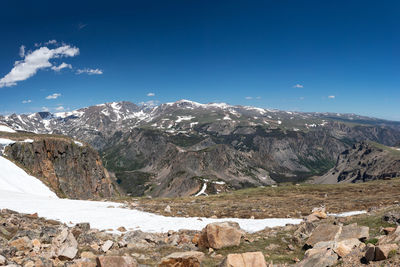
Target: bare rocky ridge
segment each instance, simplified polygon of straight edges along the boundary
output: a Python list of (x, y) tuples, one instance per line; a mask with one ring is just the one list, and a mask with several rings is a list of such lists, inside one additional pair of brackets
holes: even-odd
[(221, 103), (202, 104), (185, 100), (169, 103), (153, 107), (147, 106), (138, 106), (129, 102), (118, 102), (102, 104), (73, 111), (54, 114), (43, 112), (26, 115), (12, 115), (0, 118), (0, 123), (4, 123), (17, 130), (39, 133), (49, 133), (62, 134), (87, 142), (99, 150), (106, 168), (116, 175), (119, 185), (125, 193), (137, 196), (145, 195), (158, 196), (180, 196), (198, 194), (206, 185), (205, 193), (214, 193), (232, 189), (272, 184), (276, 182), (296, 182), (324, 174), (333, 167), (339, 154), (357, 142), (368, 140), (392, 146), (400, 141), (400, 123), (359, 116), (353, 114), (307, 113), (273, 110), (242, 106), (233, 106)]
[(96, 150), (89, 146), (72, 140), (68, 138), (37, 135), (31, 135), (30, 137), (36, 139), (31, 142), (17, 142), (6, 147), (4, 155), (25, 169), (32, 175), (40, 179), (54, 191), (58, 196), (79, 199), (109, 198), (115, 195), (114, 188), (108, 171), (103, 167), (101, 159)]
[(336, 165), (324, 175), (315, 180), (316, 183), (332, 184), (335, 183), (349, 183), (364, 182), (372, 180), (400, 177), (400, 151), (395, 148), (388, 147), (377, 144), (365, 142), (361, 142), (355, 144), (350, 148), (341, 153), (338, 157)]

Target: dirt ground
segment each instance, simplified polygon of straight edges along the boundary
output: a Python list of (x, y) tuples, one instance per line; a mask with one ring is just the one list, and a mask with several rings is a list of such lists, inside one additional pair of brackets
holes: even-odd
[[(211, 217), (215, 216), (219, 218), (235, 217), (240, 218), (279, 218), (286, 217), (299, 218), (309, 214), (312, 208), (324, 205), (329, 213), (336, 213), (349, 211), (364, 210), (383, 207), (400, 203), (400, 178), (376, 181), (356, 184), (322, 185), (303, 184), (297, 185), (287, 184), (274, 187), (252, 188), (233, 192), (209, 196), (176, 198), (172, 199), (167, 198), (151, 199), (147, 198), (125, 199), (125, 203), (129, 202), (136, 208), (155, 213), (171, 216)], [(166, 212), (165, 209), (169, 205), (172, 212)]]

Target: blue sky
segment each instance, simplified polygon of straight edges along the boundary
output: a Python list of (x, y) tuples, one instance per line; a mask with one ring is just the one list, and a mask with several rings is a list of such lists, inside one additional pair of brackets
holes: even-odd
[(197, 1), (182, 0), (178, 1), (70, 1), (66, 3), (54, 1), (17, 1), (1, 0), (0, 34), (0, 114), (27, 113), (43, 110), (70, 110), (99, 103), (124, 100), (137, 103), (151, 101), (160, 103), (186, 99), (202, 102), (222, 102), (288, 110), (355, 113), (400, 121), (400, 67), (400, 1), (394, 1), (230, 1), (207, 0)]

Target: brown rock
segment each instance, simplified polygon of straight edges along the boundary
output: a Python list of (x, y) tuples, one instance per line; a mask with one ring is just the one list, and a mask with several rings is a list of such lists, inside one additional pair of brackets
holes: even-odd
[(97, 259), (98, 267), (136, 267), (138, 266), (136, 260), (131, 257), (127, 256), (99, 256)]
[(64, 228), (58, 236), (54, 238), (52, 243), (53, 247), (53, 251), (56, 257), (58, 257), (61, 259), (66, 259), (70, 260), (74, 259), (78, 251), (78, 244), (73, 234), (66, 228)]
[(400, 242), (400, 226), (397, 226), (396, 230), (390, 234), (386, 236), (380, 237), (378, 243), (379, 245), (383, 244), (387, 244), (396, 243)]
[(392, 251), (395, 251), (396, 254), (398, 249), (399, 248), (397, 244), (383, 244), (385, 245), (380, 245), (376, 246), (375, 251), (375, 259), (376, 261), (388, 259)]
[(354, 223), (349, 225), (343, 226), (340, 234), (338, 240), (339, 241), (345, 240), (353, 238), (364, 240), (369, 238), (369, 227), (363, 226), (358, 226), (357, 223)]
[(372, 244), (367, 244), (366, 250), (365, 253), (365, 258), (369, 263), (369, 261), (373, 261), (375, 258), (375, 246)]
[(120, 232), (126, 232), (127, 230), (125, 227), (121, 226), (122, 227), (118, 227), (117, 230)]
[(179, 252), (173, 253), (162, 259), (161, 264), (160, 262), (159, 267), (190, 267), (200, 267), (202, 261), (204, 257), (204, 253), (196, 251), (189, 251), (187, 252)]
[(200, 237), (197, 244), (200, 247), (219, 249), (226, 247), (236, 246), (240, 245), (240, 241), (243, 234), (239, 227), (238, 223), (226, 222), (214, 223), (209, 224), (203, 229)]
[(385, 227), (387, 228), (383, 228), (383, 232), (387, 235), (392, 233), (395, 232), (396, 228), (392, 227)]
[(359, 240), (360, 239), (353, 238), (351, 239), (349, 239), (338, 242), (336, 248), (334, 248), (334, 251), (342, 258), (350, 253), (354, 248), (358, 247), (361, 243)]
[(220, 266), (221, 267), (267, 267), (264, 256), (261, 252), (246, 252), (248, 253), (236, 254), (228, 254), (227, 256)]
[(326, 224), (321, 224), (317, 226), (308, 239), (306, 243), (306, 245), (313, 247), (316, 243), (321, 242), (328, 241), (332, 241), (336, 239), (338, 234), (340, 234), (341, 227), (336, 225)]
[(31, 240), (28, 237), (24, 236), (26, 237), (19, 238), (15, 240), (9, 242), (9, 245), (15, 247), (18, 251), (28, 250), (32, 248), (32, 244)]
[(337, 263), (338, 258), (338, 254), (334, 253), (332, 249), (322, 248), (314, 248), (306, 251), (305, 255), (303, 260), (299, 262), (294, 266), (299, 267), (307, 267), (326, 266), (331, 266)]

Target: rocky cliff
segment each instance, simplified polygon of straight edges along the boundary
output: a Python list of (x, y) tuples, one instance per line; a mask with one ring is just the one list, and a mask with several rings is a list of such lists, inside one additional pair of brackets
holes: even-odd
[(339, 155), (335, 166), (324, 175), (314, 180), (317, 183), (331, 184), (338, 183), (354, 183), (380, 179), (400, 177), (400, 153), (399, 149), (389, 147), (375, 143), (369, 142), (362, 142), (353, 144), (351, 148), (347, 149)]
[(5, 148), (5, 155), (26, 170), (32, 175), (39, 178), (61, 197), (65, 197), (77, 199), (82, 199), (105, 198), (113, 196), (114, 192), (113, 186), (109, 174), (102, 164), (102, 162), (96, 150), (85, 144), (79, 143), (68, 138), (56, 137), (52, 137), (39, 135), (33, 137), (32, 142), (16, 142), (10, 145)]

